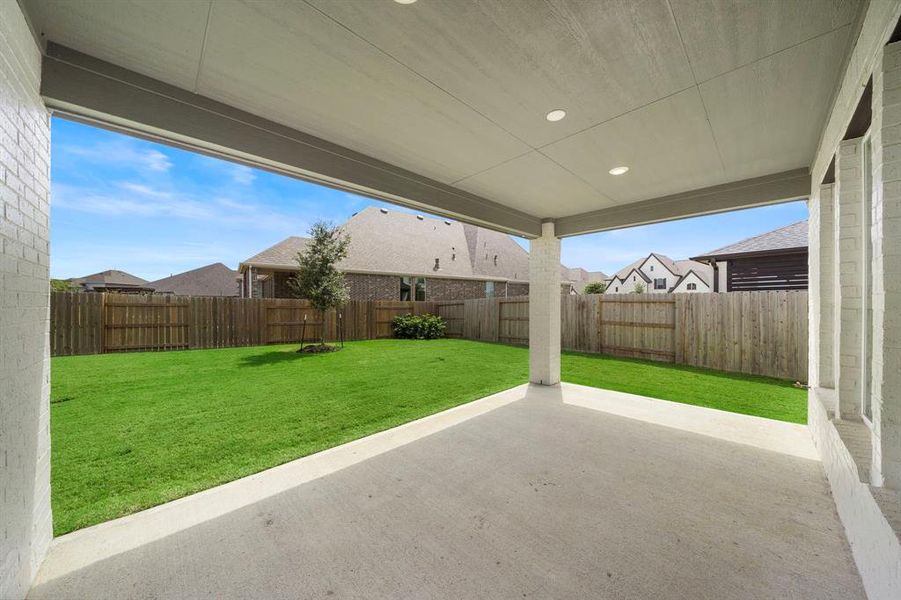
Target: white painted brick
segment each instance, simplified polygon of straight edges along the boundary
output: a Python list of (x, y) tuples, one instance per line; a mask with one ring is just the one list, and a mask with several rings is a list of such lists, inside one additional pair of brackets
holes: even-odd
[(0, 524), (0, 598), (23, 598), (52, 538), (49, 470), (49, 347), (47, 334), (49, 322), (48, 270), (49, 194), (49, 119), (39, 95), (40, 54), (16, 2), (0, 2), (0, 187), (0, 343)]
[(529, 275), (530, 279), (529, 300), (529, 346), (530, 382), (546, 385), (554, 385), (560, 382), (560, 351), (561, 347), (560, 326), (561, 297), (560, 278), (560, 239), (554, 236), (554, 223), (543, 223), (542, 228), (542, 236), (530, 241)]

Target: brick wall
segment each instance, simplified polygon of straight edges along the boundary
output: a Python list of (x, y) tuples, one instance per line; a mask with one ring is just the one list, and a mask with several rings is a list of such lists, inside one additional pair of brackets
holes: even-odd
[(529, 382), (545, 385), (553, 385), (560, 382), (560, 371), (561, 325), (560, 239), (555, 236), (554, 223), (542, 223), (542, 236), (530, 241), (529, 278), (530, 282), (529, 307)]
[[(486, 297), (486, 282), (477, 280), (467, 280), (449, 279), (429, 278), (426, 283), (426, 299), (430, 301), (452, 301), (479, 298)], [(499, 295), (503, 294), (503, 284), (496, 282), (495, 295)]]
[[(873, 150), (873, 179), (876, 183), (873, 196), (872, 224), (873, 250), (872, 322), (873, 332), (872, 378), (873, 444), (874, 454), (872, 462), (874, 479), (895, 490), (901, 490), (901, 372), (898, 367), (901, 362), (901, 42), (886, 45), (874, 71), (872, 140)], [(901, 570), (896, 581), (901, 582)]]
[[(345, 277), (352, 300), (400, 300), (400, 276), (370, 274), (348, 273)], [(433, 278), (426, 278), (426, 300), (432, 301), (449, 300), (460, 300), (485, 297), (485, 282), (476, 280)], [(265, 297), (288, 298), (293, 297), (288, 282), (293, 273), (287, 272), (271, 272), (262, 292)], [(528, 295), (528, 284), (509, 284), (508, 288), (504, 282), (495, 282), (495, 296), (503, 296), (507, 289), (507, 295)]]
[(0, 598), (24, 597), (52, 538), (49, 477), (49, 296), (48, 243), (50, 132), (48, 114), (39, 96), (40, 53), (16, 1), (0, 2), (0, 526)]
[(507, 283), (507, 296), (525, 296), (529, 294), (529, 285), (526, 283)]
[(833, 184), (816, 187), (809, 201), (809, 245), (808, 264), (810, 297), (818, 300), (809, 303), (810, 338), (809, 343), (810, 355), (809, 382), (811, 386), (833, 388), (834, 384), (833, 330), (834, 316), (834, 261)]
[(400, 277), (385, 275), (374, 275), (349, 273), (345, 275), (350, 294), (351, 300), (400, 300)]
[(858, 138), (841, 142), (836, 157), (836, 177), (834, 206), (835, 256), (834, 268), (836, 321), (833, 332), (834, 340), (835, 382), (839, 412), (842, 417), (857, 417), (860, 412), (860, 401), (862, 390), (862, 342), (861, 338), (862, 314), (863, 232), (862, 226), (863, 186), (862, 180), (863, 160), (863, 140)]

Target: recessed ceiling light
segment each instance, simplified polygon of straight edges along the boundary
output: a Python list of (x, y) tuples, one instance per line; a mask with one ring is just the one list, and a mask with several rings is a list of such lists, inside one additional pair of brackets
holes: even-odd
[(622, 175), (629, 171), (629, 167), (625, 166), (620, 166), (610, 169), (609, 172), (610, 174), (615, 176)]
[(566, 115), (565, 110), (559, 109), (555, 109), (547, 113), (546, 119), (551, 122), (556, 122), (562, 120)]
[(396, 3), (401, 4), (407, 5), (415, 3), (418, 0), (394, 0)]

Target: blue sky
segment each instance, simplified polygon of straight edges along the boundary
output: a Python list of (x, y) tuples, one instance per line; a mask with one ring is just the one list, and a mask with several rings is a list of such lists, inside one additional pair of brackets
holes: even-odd
[[(52, 121), (51, 275), (55, 278), (76, 277), (108, 269), (121, 269), (150, 280), (220, 261), (233, 268), (244, 259), (290, 235), (304, 235), (310, 224), (320, 218), (340, 223), (367, 205), (397, 207), (340, 191), (56, 118)], [(563, 264), (611, 273), (652, 250), (679, 259), (707, 251), (743, 238), (807, 218), (806, 204), (798, 202), (567, 239), (563, 240)]]

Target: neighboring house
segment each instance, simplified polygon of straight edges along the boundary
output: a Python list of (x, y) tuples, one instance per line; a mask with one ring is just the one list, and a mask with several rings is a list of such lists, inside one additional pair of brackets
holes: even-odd
[(681, 260), (675, 261), (665, 255), (652, 253), (647, 256), (637, 260), (628, 265), (606, 280), (607, 288), (605, 294), (626, 294), (635, 292), (637, 286), (643, 288), (643, 293), (688, 293), (711, 292), (713, 283), (713, 270), (709, 265), (691, 260)]
[(715, 273), (714, 291), (796, 290), (803, 290), (808, 288), (808, 221), (804, 220), (769, 232), (754, 236), (693, 258), (712, 265)]
[(146, 293), (153, 293), (153, 288), (149, 286), (147, 281), (123, 271), (115, 270), (109, 270), (82, 277), (67, 279), (68, 283), (74, 287), (78, 287), (88, 292)]
[[(472, 225), (373, 207), (369, 207), (351, 217), (342, 227), (351, 239), (347, 258), (338, 265), (344, 271), (351, 298), (357, 300), (457, 300), (486, 297), (508, 297), (528, 294), (529, 254), (508, 235)], [(288, 282), (296, 269), (295, 255), (305, 247), (308, 239), (300, 237), (290, 237), (239, 264), (242, 297), (292, 297)], [(576, 285), (568, 280), (569, 270), (561, 265), (562, 293), (575, 293)]]
[(185, 296), (204, 296), (233, 297), (239, 295), (238, 272), (230, 269), (222, 263), (216, 263), (181, 273), (162, 279), (148, 283), (157, 293)]
[(579, 295), (583, 294), (584, 288), (588, 283), (599, 282), (604, 282), (609, 278), (606, 274), (599, 271), (595, 272), (591, 272), (579, 267), (575, 268), (564, 268), (562, 275), (563, 280), (571, 282), (574, 292)]

